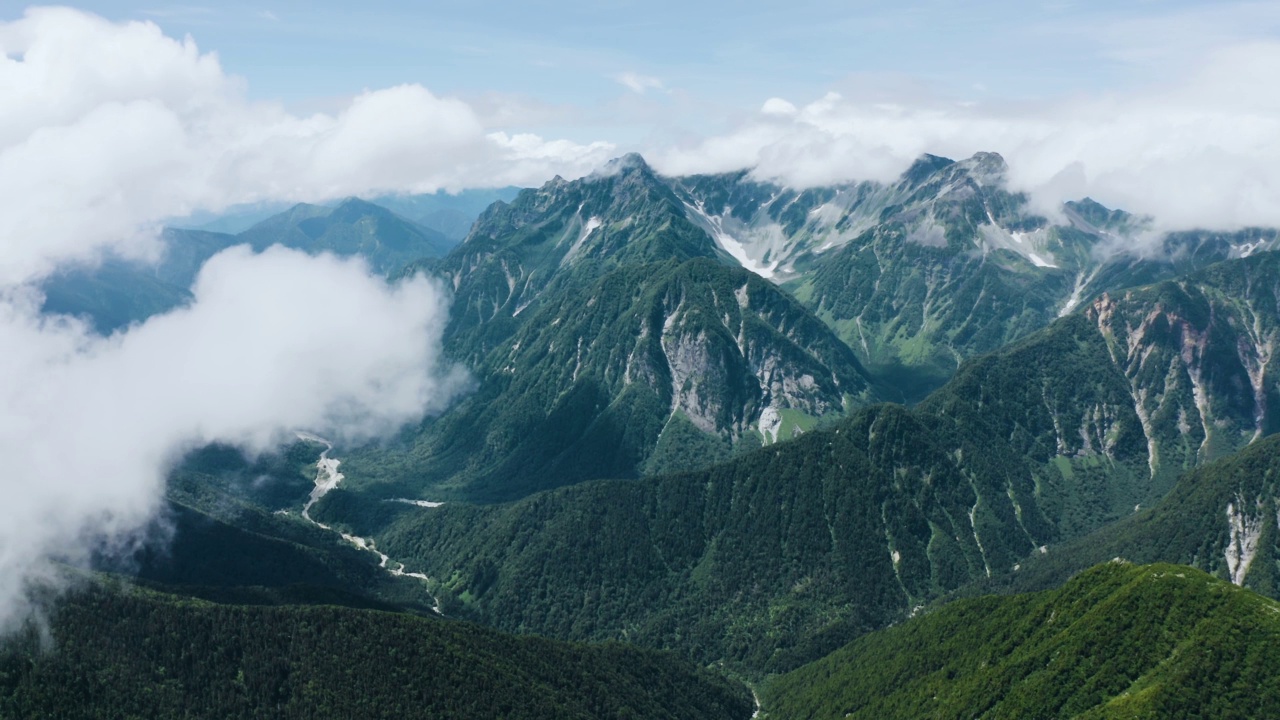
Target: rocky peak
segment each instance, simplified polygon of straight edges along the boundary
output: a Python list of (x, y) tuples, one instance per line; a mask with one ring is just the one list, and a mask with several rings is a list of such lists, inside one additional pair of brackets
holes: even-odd
[(1000, 154), (992, 152), (978, 152), (968, 159), (955, 164), (956, 168), (964, 170), (970, 177), (981, 185), (1003, 185), (1008, 168), (1007, 163)]

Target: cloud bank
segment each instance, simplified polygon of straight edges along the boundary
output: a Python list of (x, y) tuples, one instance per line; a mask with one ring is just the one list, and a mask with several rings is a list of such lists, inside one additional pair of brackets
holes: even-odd
[(152, 520), (163, 496), (166, 473), (185, 451), (214, 440), (262, 451), (302, 428), (349, 440), (367, 439), (442, 409), (467, 383), (463, 373), (440, 358), (440, 339), (447, 313), (447, 292), (424, 277), (389, 285), (360, 262), (272, 249), (260, 254), (234, 247), (211, 259), (198, 275), (192, 304), (103, 338), (73, 319), (41, 316), (37, 282), (64, 264), (91, 262), (107, 253), (146, 259), (159, 253), (156, 231), (166, 218), (260, 200), (318, 200), (345, 195), (534, 182), (554, 173), (583, 174), (613, 153), (611, 147), (486, 131), (468, 104), (411, 85), (363, 93), (338, 114), (297, 117), (274, 105), (248, 102), (240, 81), (223, 73), (215, 56), (200, 53), (192, 41), (174, 41), (148, 23), (116, 24), (70, 9), (36, 9), (0, 26), (0, 343), (0, 451), (7, 469), (0, 481), (0, 629), (25, 617), (30, 589), (53, 576), (54, 561), (82, 562), (98, 542), (128, 537)]
[(391, 287), (369, 273), (362, 261), (311, 256), (277, 247), (258, 255), (238, 246), (210, 259), (195, 282), (194, 303), (106, 338), (94, 335), (76, 320), (38, 317), (29, 298), (11, 290), (0, 303), (0, 428), (0, 454), (6, 467), (0, 489), (0, 629), (25, 616), (32, 585), (54, 580), (54, 561), (82, 563), (97, 544), (127, 537), (154, 518), (163, 495), (166, 471), (188, 450), (216, 440), (257, 452), (275, 446), (297, 428), (352, 440), (371, 437), (444, 407), (464, 385), (465, 373), (441, 363), (439, 349), (447, 296), (422, 276)]
[(1253, 225), (1280, 226), (1280, 107), (1273, 80), (1280, 74), (1280, 43), (1251, 43), (1218, 50), (1192, 75), (1166, 85), (1125, 94), (1071, 98), (1029, 108), (948, 102), (869, 102), (832, 93), (801, 107), (779, 97), (768, 100), (757, 114), (728, 133), (656, 153), (652, 161), (663, 173), (682, 174), (755, 168), (755, 176), (801, 187), (855, 180), (892, 181), (922, 152), (961, 158), (979, 151), (999, 151), (1010, 164), (1010, 185), (1029, 192), (1043, 209), (1058, 207), (1062, 201), (1091, 196), (1109, 206), (1153, 216), (1163, 229), (1202, 227), (1229, 229)]
[(48, 271), (60, 262), (85, 256), (86, 247), (137, 257), (155, 251), (151, 233), (137, 231), (158, 220), (262, 200), (315, 201), (360, 194), (454, 190), (466, 187), (539, 184), (553, 175), (581, 176), (614, 154), (612, 144), (549, 141), (528, 133), (489, 132), (470, 105), (412, 84), (362, 93), (339, 113), (298, 117), (273, 104), (248, 102), (242, 80), (224, 74), (214, 54), (201, 54), (193, 41), (168, 39), (154, 23), (114, 23), (68, 8), (34, 8), (18, 20), (0, 23), (0, 193), (4, 211), (0, 216), (0, 283), (13, 283)]

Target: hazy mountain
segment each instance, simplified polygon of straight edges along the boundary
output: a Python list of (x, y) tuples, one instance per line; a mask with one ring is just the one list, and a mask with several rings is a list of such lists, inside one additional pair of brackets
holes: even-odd
[(237, 235), (237, 240), (261, 249), (277, 244), (316, 253), (328, 251), (341, 256), (359, 255), (365, 258), (374, 270), (384, 274), (396, 271), (414, 260), (445, 254), (453, 244), (439, 232), (423, 227), (380, 206), (351, 197), (332, 208), (301, 204), (261, 222)]
[(370, 202), (386, 208), (423, 226), (441, 233), (451, 242), (456, 244), (465, 238), (477, 218), (492, 204), (499, 201), (509, 202), (517, 196), (521, 189), (515, 186), (493, 189), (467, 189), (454, 194), (442, 191), (430, 194), (404, 195), (388, 195), (369, 198)]
[(1109, 563), (1083, 573), (1058, 590), (1036, 594), (959, 601), (895, 627), (862, 638), (826, 658), (774, 680), (765, 691), (763, 717), (794, 719), (841, 718), (970, 718), (1269, 717), (1280, 713), (1280, 643), (1280, 604), (1183, 566)]
[(44, 312), (84, 316), (103, 334), (186, 303), (190, 298), (190, 287), (204, 262), (220, 251), (237, 244), (250, 244), (256, 251), (278, 244), (312, 253), (329, 252), (342, 256), (362, 255), (376, 272), (389, 274), (420, 258), (443, 255), (453, 244), (441, 234), (399, 216), (382, 207), (351, 198), (332, 208), (301, 204), (267, 218), (236, 235), (198, 230), (167, 228), (162, 232), (163, 253), (156, 264), (109, 258), (94, 268), (75, 268), (47, 278), (40, 286), (46, 297)]
[[(517, 187), (506, 187), (494, 189), (469, 189), (453, 194), (443, 191), (427, 194), (383, 195), (364, 199), (440, 233), (453, 243), (460, 241), (467, 233), (472, 223), (489, 205), (500, 200), (509, 201), (520, 191)], [(265, 202), (237, 205), (215, 213), (199, 212), (171, 223), (170, 227), (230, 234), (240, 233), (256, 224), (290, 209), (293, 204), (284, 202)]]

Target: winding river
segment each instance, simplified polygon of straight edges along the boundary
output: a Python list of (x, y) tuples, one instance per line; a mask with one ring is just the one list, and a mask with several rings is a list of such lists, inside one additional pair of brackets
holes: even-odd
[[(322, 444), (326, 447), (316, 463), (317, 471), (315, 485), (301, 514), (305, 520), (324, 530), (338, 534), (341, 538), (360, 549), (377, 555), (379, 559), (379, 566), (392, 575), (398, 577), (411, 577), (425, 582), (430, 581), (429, 577), (422, 573), (406, 571), (404, 564), (393, 560), (386, 554), (377, 549), (373, 540), (345, 533), (312, 518), (309, 513), (312, 506), (327, 493), (337, 487), (345, 476), (337, 470), (341, 461), (328, 456), (333, 448), (332, 443), (326, 439), (310, 433), (296, 432), (296, 436), (301, 440)], [(442, 504), (427, 501), (397, 500), (423, 507), (437, 508)], [(439, 615), (443, 615), (438, 598), (433, 594), (433, 611)]]

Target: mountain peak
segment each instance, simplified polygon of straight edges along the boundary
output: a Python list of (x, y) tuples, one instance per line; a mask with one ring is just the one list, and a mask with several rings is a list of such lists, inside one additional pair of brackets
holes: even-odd
[(919, 185), (925, 182), (937, 172), (956, 163), (951, 159), (926, 153), (924, 153), (912, 163), (910, 167), (904, 172), (902, 177), (904, 181), (913, 186)]
[(639, 153), (631, 152), (609, 161), (601, 168), (593, 173), (593, 175), (606, 177), (626, 173), (630, 171), (637, 171), (652, 174), (652, 169)]
[(344, 199), (333, 208), (334, 213), (346, 216), (354, 213), (359, 214), (388, 215), (392, 212), (381, 206), (353, 196)]
[(993, 152), (978, 152), (968, 159), (957, 163), (957, 167), (962, 167), (974, 180), (984, 185), (993, 185), (1002, 183), (1009, 166), (1000, 154)]

